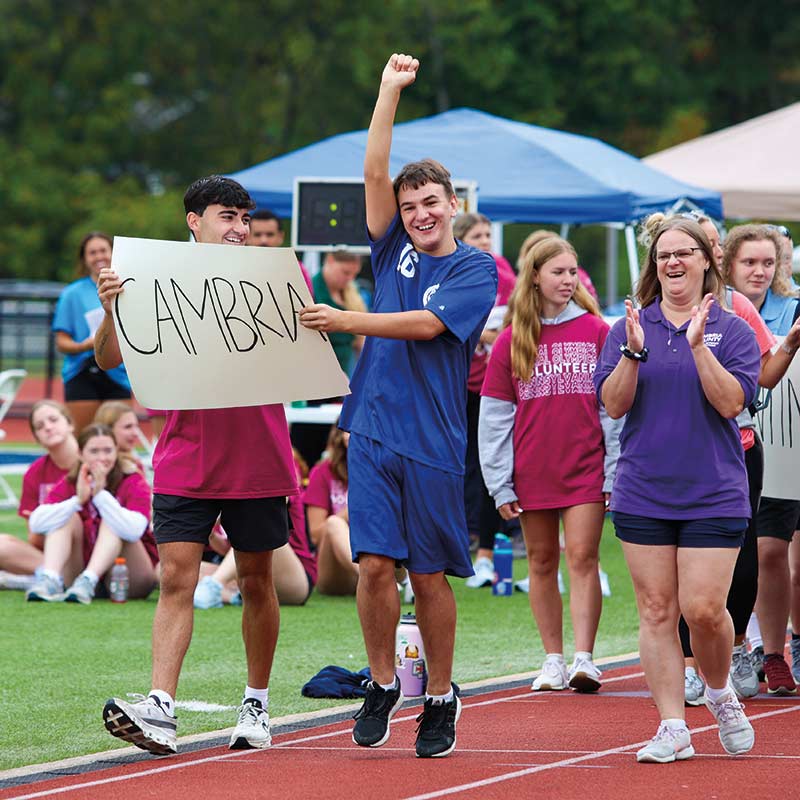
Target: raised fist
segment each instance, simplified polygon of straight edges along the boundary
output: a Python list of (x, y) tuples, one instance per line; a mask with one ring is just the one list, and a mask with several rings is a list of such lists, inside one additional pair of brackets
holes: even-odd
[(395, 53), (391, 56), (384, 69), (382, 74), (381, 85), (385, 86), (400, 89), (407, 87), (415, 81), (419, 63), (417, 59), (409, 55)]

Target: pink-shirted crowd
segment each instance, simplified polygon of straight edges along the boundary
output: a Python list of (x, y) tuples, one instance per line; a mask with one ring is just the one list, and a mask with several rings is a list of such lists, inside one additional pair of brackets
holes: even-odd
[[(318, 300), (300, 312), (301, 325), (328, 332), (347, 373), (358, 362), (341, 426), (330, 429), (323, 457), (310, 468), (292, 444), (282, 405), (166, 413), (152, 459), (152, 490), (135, 449), (142, 435), (126, 394), (104, 374), (125, 375), (110, 306), (123, 287), (109, 263), (111, 239), (95, 231), (80, 246), (86, 272), (57, 316), (58, 345), (69, 357), (70, 407), (44, 399), (30, 410), (30, 430), (45, 452), (24, 475), (19, 514), (28, 522), (28, 541), (0, 534), (0, 584), (26, 590), (27, 601), (90, 603), (109, 594), (111, 567), (123, 557), (129, 569), (129, 597), (140, 600), (160, 588), (154, 623), (151, 691), (136, 703), (112, 697), (102, 711), (108, 732), (158, 756), (177, 751), (176, 690), (195, 610), (241, 604), (248, 678), (230, 748), (269, 747), (268, 685), (278, 633), (279, 605), (304, 605), (312, 593), (356, 596), (372, 674), (353, 734), (356, 745), (380, 747), (404, 698), (386, 650), (399, 612), (396, 578), (416, 595), (435, 690), (427, 693), (416, 747), (419, 757), (446, 756), (454, 747), (461, 700), (450, 678), (456, 607), (444, 573), (466, 577), (469, 589), (491, 584), (494, 532), (521, 533), (527, 554), (530, 609), (546, 654), (531, 690), (595, 693), (603, 686), (593, 655), (602, 606), (598, 548), (608, 511), (631, 573), (640, 619), (640, 657), (659, 716), (658, 732), (636, 755), (639, 762), (674, 762), (694, 755), (683, 707), (705, 704), (717, 723), (722, 747), (733, 755), (751, 750), (755, 736), (740, 699), (756, 695), (765, 680), (768, 695), (796, 694), (800, 663), (800, 502), (761, 496), (765, 457), (755, 422), (760, 389), (776, 387), (800, 346), (800, 299), (792, 280), (790, 231), (772, 225), (740, 225), (722, 241), (716, 223), (701, 213), (650, 216), (641, 227), (645, 256), (634, 296), (613, 328), (602, 318), (596, 293), (571, 244), (550, 231), (535, 231), (523, 243), (516, 269), (491, 250), (491, 222), (479, 213), (458, 216), (447, 169), (431, 159), (409, 165), (392, 185), (387, 160), (399, 94), (416, 79), (417, 59), (394, 54), (384, 70), (364, 160), (368, 219), (376, 280), (376, 311), (368, 313), (353, 281), (361, 265), (346, 256), (331, 258), (327, 273), (305, 281)], [(213, 175), (191, 184), (184, 197), (187, 225), (198, 243), (281, 246), (281, 220), (255, 206), (243, 186)], [(409, 529), (401, 543), (391, 537), (396, 520), (381, 509), (387, 533), (367, 530), (372, 491), (403, 502), (397, 513), (441, 527), (438, 500), (462, 496), (450, 541), (423, 540)], [(380, 373), (444, 413), (443, 425), (427, 420), (419, 444), (391, 446), (398, 430), (411, 433), (417, 420), (396, 420), (391, 397), (364, 383), (374, 364), (398, 366)], [(564, 550), (575, 651), (565, 659), (559, 565)], [(432, 463), (430, 432), (464, 449), (459, 461)], [(462, 321), (427, 306), (434, 292), (468, 310), (469, 328)], [(409, 270), (394, 269), (395, 249), (412, 247), (421, 256)], [(474, 575), (469, 575), (468, 538), (475, 548)], [(783, 654), (791, 621), (791, 668)], [(425, 269), (441, 281), (425, 288)], [(80, 314), (97, 322), (87, 335)], [(70, 410), (81, 412), (77, 431)]]

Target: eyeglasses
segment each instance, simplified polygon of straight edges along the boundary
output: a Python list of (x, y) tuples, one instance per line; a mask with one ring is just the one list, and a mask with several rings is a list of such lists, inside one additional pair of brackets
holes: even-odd
[(786, 226), (772, 225), (768, 225), (769, 228), (776, 231), (780, 235), (788, 239), (792, 238), (791, 232), (789, 230)]
[(656, 261), (660, 264), (665, 264), (669, 262), (673, 256), (679, 261), (683, 261), (691, 257), (696, 250), (702, 250), (702, 247), (692, 247), (690, 248), (682, 248), (674, 251), (666, 252), (658, 252), (656, 255)]

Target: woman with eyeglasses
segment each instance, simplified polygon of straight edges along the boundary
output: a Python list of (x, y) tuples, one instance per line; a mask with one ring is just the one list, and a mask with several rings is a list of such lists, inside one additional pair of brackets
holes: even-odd
[[(727, 600), (727, 608), (734, 624), (734, 641), (730, 677), (734, 688), (740, 698), (755, 696), (759, 689), (758, 670), (747, 650), (746, 640), (748, 624), (755, 606), (758, 589), (758, 570), (757, 517), (764, 472), (763, 447), (757, 433), (752, 407), (742, 411), (737, 418), (747, 471), (751, 513), (743, 544), (738, 555)], [(773, 388), (783, 376), (790, 362), (781, 352), (773, 354), (772, 349), (777, 341), (758, 311), (746, 296), (729, 285), (726, 291), (726, 302), (733, 312), (746, 321), (755, 332), (761, 355), (759, 385), (767, 389)], [(678, 625), (685, 659), (685, 704), (695, 706), (704, 704), (705, 685), (694, 660), (688, 627), (682, 616)], [(701, 212), (694, 211), (686, 216), (697, 222), (709, 239), (718, 267), (722, 270), (723, 252), (718, 229), (712, 220)]]
[(642, 665), (661, 719), (656, 736), (637, 753), (638, 761), (662, 763), (690, 758), (694, 753), (685, 719), (683, 658), (678, 633), (678, 618), (682, 612), (691, 632), (696, 659), (706, 678), (706, 705), (717, 720), (722, 747), (730, 754), (747, 753), (754, 744), (754, 732), (729, 681), (734, 628), (725, 606), (734, 566), (750, 515), (747, 476), (735, 417), (755, 399), (760, 363), (759, 349), (752, 328), (724, 307), (725, 287), (707, 236), (694, 220), (656, 215), (646, 223), (651, 242), (636, 292), (641, 309), (626, 300), (626, 317), (615, 324), (605, 343), (593, 380), (599, 397), (612, 419), (628, 415), (620, 438), (620, 455), (611, 496), (612, 517), (633, 581), (640, 618), (640, 651)]
[[(784, 658), (785, 631), (789, 615), (791, 588), (789, 566), (789, 545), (796, 529), (800, 528), (800, 502), (762, 496), (756, 522), (758, 557), (758, 591), (756, 611), (763, 640), (763, 666), (768, 693), (780, 695), (795, 694), (797, 690), (794, 678)], [(748, 297), (773, 333), (786, 338), (772, 357), (771, 362), (782, 367), (781, 375), (787, 370), (800, 344), (800, 306), (797, 296), (791, 290), (787, 277), (780, 267), (781, 235), (773, 225), (743, 225), (732, 229), (725, 242), (723, 272), (729, 283)], [(758, 693), (758, 680), (751, 664), (752, 677), (749, 695)]]

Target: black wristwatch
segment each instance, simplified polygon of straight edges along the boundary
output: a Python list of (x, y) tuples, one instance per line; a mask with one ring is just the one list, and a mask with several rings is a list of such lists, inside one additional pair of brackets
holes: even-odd
[(633, 352), (625, 343), (620, 345), (619, 350), (623, 356), (629, 359), (643, 363), (648, 360), (649, 351), (647, 347), (643, 347), (640, 353)]

